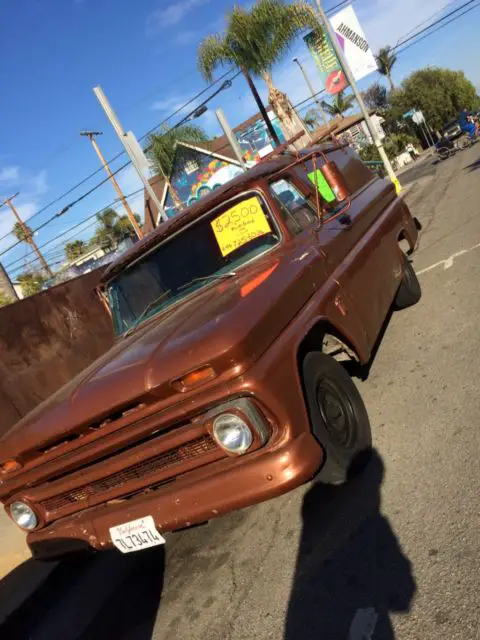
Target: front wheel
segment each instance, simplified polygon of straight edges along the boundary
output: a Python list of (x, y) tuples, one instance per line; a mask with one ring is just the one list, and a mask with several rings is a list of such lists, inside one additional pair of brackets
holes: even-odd
[(411, 263), (403, 253), (404, 271), (403, 278), (397, 293), (394, 303), (395, 309), (400, 310), (416, 304), (421, 298), (421, 286), (416, 274)]
[(308, 353), (303, 362), (303, 380), (312, 428), (314, 435), (324, 450), (325, 462), (317, 477), (319, 481), (328, 484), (343, 484), (348, 478), (361, 470), (368, 460), (371, 450), (371, 430), (368, 415), (359, 391), (342, 365), (329, 356), (319, 352)]

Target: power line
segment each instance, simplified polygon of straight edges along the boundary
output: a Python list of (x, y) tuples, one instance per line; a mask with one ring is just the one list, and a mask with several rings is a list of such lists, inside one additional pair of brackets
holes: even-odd
[[(109, 181), (110, 177), (106, 177), (99, 183), (80, 196), (75, 200), (64, 207), (58, 212), (39, 226), (33, 232), (39, 231), (57, 218), (63, 215), (74, 206), (85, 199), (104, 184)], [(208, 87), (200, 92), (192, 99), (180, 107), (172, 114), (158, 125), (145, 133), (139, 140), (142, 140), (160, 127), (169, 119), (181, 111), (187, 106), (197, 99), (203, 93), (214, 84), (218, 83), (222, 79), (232, 71), (229, 70)], [(111, 173), (114, 176), (131, 164), (131, 160), (128, 161)], [(18, 241), (0, 253), (1, 256), (22, 242)], [(200, 105), (202, 106), (219, 93), (219, 89)], [(241, 74), (240, 70), (232, 76), (229, 80), (233, 80)], [(29, 220), (43, 212), (45, 208), (30, 217)], [(11, 232), (0, 239), (0, 241), (9, 236)]]
[[(229, 69), (218, 78), (210, 83), (184, 104), (179, 107), (159, 123), (153, 127), (140, 137), (138, 141), (141, 141), (165, 124), (172, 118), (191, 104), (234, 71), (233, 69)], [(103, 170), (103, 167), (100, 167), (81, 180), (59, 196), (54, 199), (29, 218), (31, 220), (39, 215), (77, 189)], [(110, 164), (126, 153), (124, 149), (107, 161)], [(232, 79), (238, 76), (240, 72), (237, 72)], [(104, 180), (98, 185), (100, 186), (106, 181)], [(9, 235), (7, 234), (0, 241)]]
[[(119, 203), (119, 199), (117, 198), (99, 209), (82, 221), (59, 234), (39, 246), (40, 249), (46, 247), (65, 235), (70, 234), (75, 229), (77, 229), (91, 220), (104, 210)], [(132, 192), (126, 196), (126, 199), (131, 198), (144, 191), (143, 187)], [(19, 258), (4, 266), (6, 269), (25, 260), (25, 256), (24, 258)], [(3, 255), (8, 249), (0, 254)], [(36, 260), (31, 261), (35, 262)]]
[(431, 28), (447, 19), (447, 18), (456, 14), (464, 8), (477, 2), (477, 0), (469, 0), (463, 4), (459, 7), (446, 14), (432, 23), (420, 30), (397, 43), (391, 50), (395, 50), (407, 43), (416, 38), (423, 33), (431, 29)]
[[(458, 15), (456, 15), (444, 24), (440, 24), (437, 28), (430, 32), (426, 33), (420, 38), (412, 42), (398, 51), (398, 54), (402, 53), (416, 44), (428, 37), (432, 35), (443, 28), (447, 26), (451, 23), (459, 19), (471, 11), (479, 7), (480, 3), (475, 4), (467, 9)], [(434, 23), (430, 26), (435, 26), (436, 23)]]
[(442, 8), (431, 15), (429, 17), (413, 27), (399, 38), (396, 44), (398, 44), (402, 38), (405, 38), (415, 31), (417, 29), (428, 23), (432, 20), (437, 16), (441, 15), (447, 8), (453, 4), (459, 1), (457, 0), (451, 0), (445, 4)]

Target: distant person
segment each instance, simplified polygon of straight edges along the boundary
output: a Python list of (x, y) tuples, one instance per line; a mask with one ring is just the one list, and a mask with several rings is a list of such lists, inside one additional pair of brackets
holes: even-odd
[(465, 133), (467, 133), (470, 139), (474, 139), (478, 134), (478, 123), (479, 122), (475, 123), (473, 116), (466, 107), (461, 112), (459, 118), (459, 123), (461, 130)]
[(410, 141), (406, 146), (406, 151), (408, 152), (414, 162), (418, 157), (420, 155), (418, 154), (416, 149), (412, 143)]

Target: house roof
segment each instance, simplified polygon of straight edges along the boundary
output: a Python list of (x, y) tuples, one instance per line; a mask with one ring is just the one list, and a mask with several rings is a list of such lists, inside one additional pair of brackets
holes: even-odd
[[(238, 164), (235, 154), (228, 141), (226, 136), (221, 136), (204, 143), (197, 143), (194, 145), (196, 150), (203, 151), (207, 154), (211, 154), (220, 155)], [(143, 228), (144, 234), (150, 233), (156, 226), (156, 221), (158, 217), (158, 208), (145, 189), (144, 196), (145, 218)], [(162, 202), (165, 186), (165, 180), (162, 176), (156, 175), (149, 179), (149, 181), (157, 198)], [(182, 145), (186, 147), (191, 145)]]

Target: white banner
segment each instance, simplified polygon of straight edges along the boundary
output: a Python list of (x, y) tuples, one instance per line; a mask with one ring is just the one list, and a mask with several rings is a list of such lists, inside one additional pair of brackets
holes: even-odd
[(346, 59), (356, 81), (358, 81), (373, 72), (377, 70), (377, 65), (373, 54), (369, 46), (354, 10), (352, 6), (348, 6), (333, 16), (330, 21), (344, 52)]

